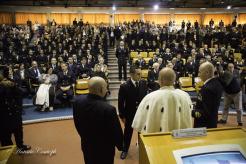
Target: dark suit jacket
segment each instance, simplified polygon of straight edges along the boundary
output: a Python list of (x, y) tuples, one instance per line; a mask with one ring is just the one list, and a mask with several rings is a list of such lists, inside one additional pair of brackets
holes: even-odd
[(73, 114), (75, 126), (81, 138), (81, 142), (82, 150), (84, 154), (85, 163), (92, 164), (113, 164), (114, 157), (115, 151), (115, 146), (120, 150), (122, 150), (123, 145), (123, 135), (119, 120), (116, 111), (115, 107), (111, 106), (100, 97), (92, 94), (84, 95), (75, 98), (75, 102), (73, 108)]
[(54, 74), (58, 75), (58, 74), (61, 70), (60, 66), (56, 65), (54, 66), (50, 65), (48, 69), (51, 68), (52, 68), (52, 74)]
[(92, 71), (89, 65), (87, 65), (87, 64), (83, 66), (81, 65), (78, 66), (77, 71), (79, 77), (82, 77), (83, 74), (86, 74), (87, 76), (88, 77), (92, 75)]
[(58, 74), (58, 82), (57, 84), (58, 88), (62, 86), (72, 86), (72, 84), (74, 84), (76, 80), (76, 78), (73, 72), (69, 71), (67, 72), (67, 76), (66, 74), (65, 76), (63, 71), (60, 71)]
[(75, 64), (71, 64), (73, 65), (68, 64), (68, 68), (70, 72), (71, 70), (76, 76), (77, 74), (77, 65)]
[(116, 56), (118, 60), (118, 63), (122, 64), (127, 62), (129, 56), (128, 51), (128, 49), (124, 48), (125, 49), (117, 48), (116, 52)]
[(160, 86), (156, 81), (158, 80), (159, 72), (160, 71), (156, 72), (154, 70), (150, 70), (148, 73), (148, 79), (147, 77), (148, 82), (148, 86), (152, 91), (157, 90), (161, 87)]
[(131, 122), (132, 122), (136, 112), (137, 108), (137, 107), (143, 98), (147, 95), (147, 91), (148, 89), (146, 81), (142, 80), (139, 81), (139, 89), (136, 88), (132, 82), (131, 79), (127, 80), (126, 83), (122, 84), (121, 85), (119, 90), (118, 99), (118, 104), (119, 114), (121, 118), (127, 118), (125, 119)]
[[(38, 73), (35, 72), (34, 68), (30, 68), (29, 70), (29, 74), (30, 82), (33, 84), (39, 84)], [(42, 69), (38, 68), (40, 74), (42, 74)]]
[(146, 63), (144, 59), (140, 59), (142, 60), (136, 60), (134, 64), (138, 67), (141, 68), (147, 68)]
[[(223, 90), (223, 88), (221, 84), (218, 79), (219, 78), (214, 78), (210, 80), (202, 87), (198, 96), (198, 99), (196, 103), (196, 107), (194, 111), (193, 109), (192, 116), (195, 117), (194, 123), (194, 127), (202, 127), (213, 128), (217, 128), (218, 112), (219, 107)], [(197, 111), (201, 113), (201, 117), (200, 118), (196, 118), (194, 114)]]
[(21, 75), (20, 70), (17, 70), (14, 74), (14, 80), (18, 85), (19, 87), (26, 86), (24, 87), (29, 87), (28, 76), (29, 78), (28, 70), (25, 69), (24, 72), (24, 79), (21, 79)]

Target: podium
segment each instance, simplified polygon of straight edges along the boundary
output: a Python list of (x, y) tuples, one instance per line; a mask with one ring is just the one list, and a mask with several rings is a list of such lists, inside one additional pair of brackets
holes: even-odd
[(173, 138), (172, 133), (163, 133), (141, 134), (139, 136), (139, 164), (165, 164), (163, 163), (171, 164), (175, 164), (177, 163), (174, 155), (174, 151), (210, 145), (217, 145), (234, 144), (239, 145), (244, 152), (246, 152), (246, 129), (240, 128), (217, 128), (213, 129), (208, 129), (206, 136), (195, 137), (183, 138)]
[(0, 164), (19, 164), (18, 154), (17, 156), (16, 151), (16, 145), (12, 145), (10, 146), (0, 147)]

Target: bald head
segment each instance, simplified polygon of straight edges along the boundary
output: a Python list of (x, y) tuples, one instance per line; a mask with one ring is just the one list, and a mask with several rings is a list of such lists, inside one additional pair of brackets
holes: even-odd
[(206, 80), (212, 78), (214, 75), (214, 67), (212, 63), (208, 62), (205, 62), (201, 64), (199, 68), (199, 75), (202, 80), (203, 81), (205, 82)]
[(176, 79), (176, 75), (173, 69), (171, 68), (166, 67), (162, 69), (159, 73), (159, 83), (161, 87), (166, 86), (172, 86), (174, 83)]
[(107, 84), (103, 78), (99, 77), (95, 76), (97, 77), (94, 77), (90, 79), (88, 84), (89, 86), (89, 93), (92, 94), (99, 95), (97, 96), (104, 97), (106, 95), (107, 89)]

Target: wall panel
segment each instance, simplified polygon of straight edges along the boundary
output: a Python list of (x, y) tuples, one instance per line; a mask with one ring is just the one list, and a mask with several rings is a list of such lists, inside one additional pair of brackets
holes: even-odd
[(241, 24), (246, 24), (246, 13), (241, 13), (240, 15), (239, 13), (238, 19), (238, 23)]
[(46, 13), (15, 13), (16, 20), (16, 24), (26, 24), (27, 20), (30, 19), (28, 20), (32, 21), (32, 23), (38, 22), (40, 24), (46, 24), (47, 22), (47, 18)]
[(206, 14), (205, 13), (204, 18), (203, 24), (205, 25), (209, 25), (209, 21), (212, 19), (214, 20), (214, 24), (217, 25), (218, 25), (221, 20), (223, 21), (225, 25), (231, 24), (233, 20), (233, 14)]
[(0, 24), (12, 24), (12, 13), (7, 13), (4, 12), (0, 13)]
[(188, 19), (191, 23), (193, 27), (195, 21), (197, 20), (200, 25), (201, 23), (201, 15), (197, 14), (176, 14), (175, 13), (174, 18), (176, 25), (182, 26), (181, 25), (183, 20), (184, 20), (186, 24), (188, 21)]
[(130, 22), (134, 20), (140, 20), (141, 16), (140, 14), (115, 14), (114, 19), (115, 24), (123, 23), (124, 22)]
[(148, 22), (152, 23), (153, 22), (157, 24), (168, 24), (170, 20), (170, 15), (168, 14), (144, 14), (144, 18), (145, 22)]

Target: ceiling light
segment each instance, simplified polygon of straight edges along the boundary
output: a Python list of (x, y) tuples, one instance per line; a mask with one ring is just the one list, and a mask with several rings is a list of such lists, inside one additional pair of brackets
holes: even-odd
[(154, 10), (158, 10), (159, 8), (159, 4), (158, 6), (157, 4), (153, 6)]
[(227, 9), (231, 9), (231, 8), (230, 4), (228, 7), (227, 5)]
[(112, 10), (115, 11), (116, 11), (116, 7), (114, 6), (112, 6)]

